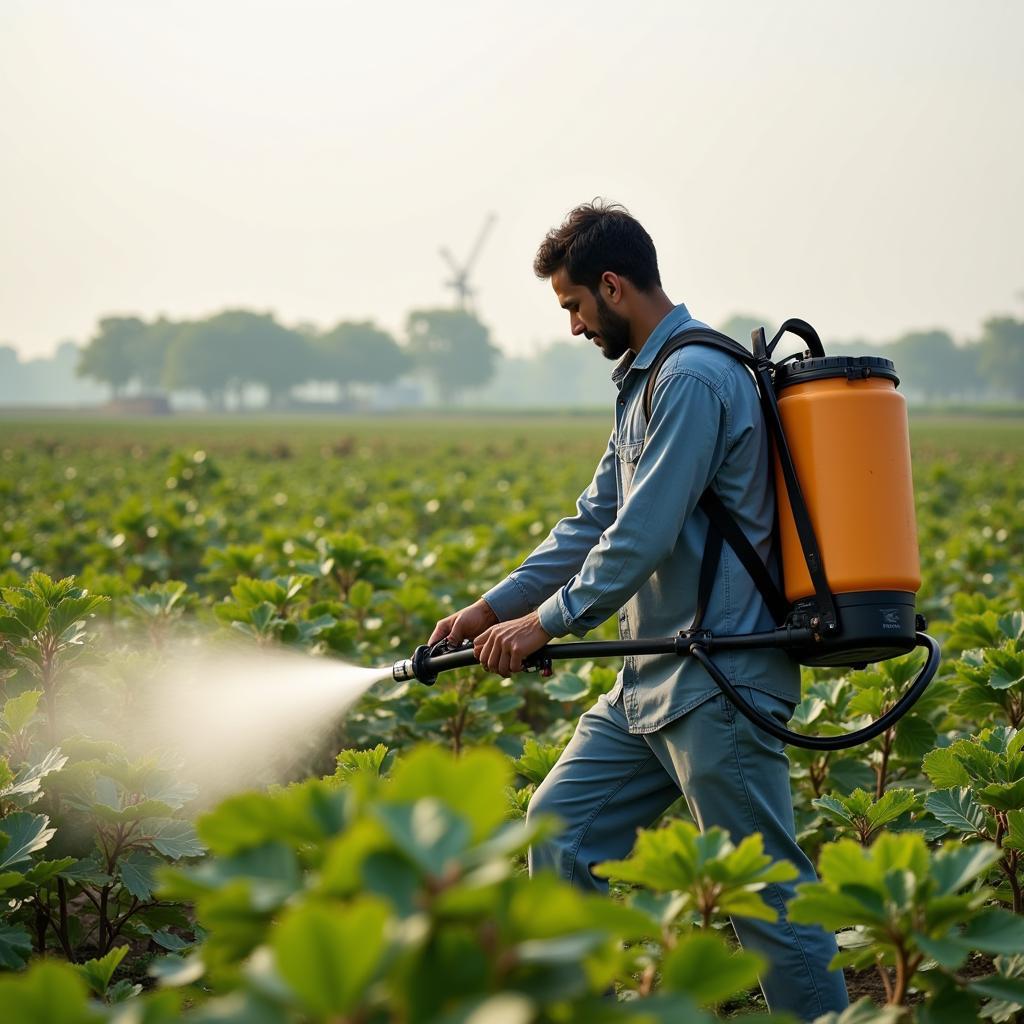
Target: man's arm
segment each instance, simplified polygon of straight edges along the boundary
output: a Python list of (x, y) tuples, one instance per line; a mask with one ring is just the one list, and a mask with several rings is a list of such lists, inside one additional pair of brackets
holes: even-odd
[(614, 520), (617, 509), (617, 486), (615, 472), (615, 434), (614, 429), (590, 485), (578, 498), (576, 515), (559, 520), (546, 539), (509, 576), (473, 604), (439, 621), (430, 637), (431, 644), (447, 636), (454, 645), (467, 638), (474, 639), (487, 628), (500, 621), (515, 619), (537, 608), (539, 604), (578, 572), (588, 553), (597, 543), (601, 535)]
[(617, 516), (584, 561), (578, 574), (538, 607), (538, 623), (549, 636), (582, 635), (605, 620), (633, 596), (676, 545), (680, 531), (725, 458), (727, 442), (726, 410), (720, 398), (705, 380), (684, 369), (661, 376), (655, 388), (645, 447), (638, 461), (630, 492)]

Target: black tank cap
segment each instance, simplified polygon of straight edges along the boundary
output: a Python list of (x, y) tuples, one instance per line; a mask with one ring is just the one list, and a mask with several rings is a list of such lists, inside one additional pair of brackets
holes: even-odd
[(775, 387), (778, 392), (786, 387), (815, 380), (844, 377), (851, 380), (857, 380), (878, 377), (891, 380), (898, 386), (899, 382), (892, 360), (878, 356), (826, 356), (800, 358), (777, 367), (775, 375)]

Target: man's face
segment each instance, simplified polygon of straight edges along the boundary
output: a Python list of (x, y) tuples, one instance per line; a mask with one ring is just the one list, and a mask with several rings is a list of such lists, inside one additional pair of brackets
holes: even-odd
[(601, 285), (595, 293), (585, 286), (573, 283), (563, 266), (557, 270), (550, 280), (561, 307), (569, 312), (571, 333), (575, 336), (582, 334), (598, 346), (607, 359), (617, 360), (629, 349), (631, 340), (629, 321), (609, 306), (601, 293)]

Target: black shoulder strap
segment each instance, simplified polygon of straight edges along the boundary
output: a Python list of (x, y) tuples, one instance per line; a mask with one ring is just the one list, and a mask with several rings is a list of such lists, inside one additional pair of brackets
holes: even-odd
[[(699, 575), (696, 613), (691, 628), (700, 628), (710, 600), (711, 592), (721, 555), (723, 539), (728, 542), (760, 592), (777, 624), (782, 624), (788, 613), (788, 603), (753, 546), (720, 498), (708, 487), (700, 497), (698, 504), (709, 520), (709, 529)], [(649, 421), (653, 404), (653, 395), (659, 372), (671, 354), (688, 344), (699, 343), (718, 348), (747, 365), (757, 365), (751, 353), (726, 336), (713, 330), (701, 328), (682, 332), (666, 341), (651, 367), (645, 388), (644, 403), (645, 418)]]
[(653, 404), (653, 396), (659, 372), (667, 360), (673, 353), (690, 344), (698, 343), (717, 348), (747, 365), (752, 367), (756, 365), (755, 357), (749, 351), (727, 336), (709, 328), (695, 328), (681, 332), (667, 339), (651, 366), (645, 389), (643, 406), (646, 420), (649, 421)]

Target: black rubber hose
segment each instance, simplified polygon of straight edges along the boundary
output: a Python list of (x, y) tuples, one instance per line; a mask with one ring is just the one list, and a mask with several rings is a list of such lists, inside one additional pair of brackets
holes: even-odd
[(929, 649), (925, 664), (915, 680), (896, 704), (871, 724), (863, 728), (837, 736), (825, 737), (807, 736), (787, 729), (757, 710), (742, 697), (734, 685), (714, 662), (706, 649), (698, 641), (691, 644), (688, 653), (703, 665), (711, 677), (738, 711), (758, 727), (787, 744), (811, 750), (834, 750), (845, 749), (862, 744), (884, 732), (906, 714), (922, 695), (937, 671), (941, 654), (939, 644), (928, 634), (917, 632), (915, 646)]

